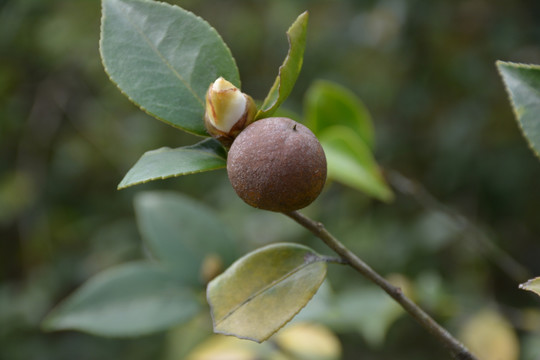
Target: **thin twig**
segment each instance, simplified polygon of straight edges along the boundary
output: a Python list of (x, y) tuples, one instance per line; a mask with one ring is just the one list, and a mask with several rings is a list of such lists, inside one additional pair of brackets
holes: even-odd
[(345, 265), (349, 265), (349, 261), (341, 257), (322, 256), (320, 256), (320, 259), (325, 262), (328, 263), (338, 264)]
[(485, 233), (464, 216), (435, 198), (425, 187), (394, 170), (385, 170), (385, 176), (388, 181), (395, 190), (404, 195), (410, 196), (425, 209), (434, 210), (444, 214), (456, 224), (456, 225), (463, 233), (472, 235), (473, 240), (475, 240), (479, 248), (484, 254), (488, 258), (512, 279), (518, 282), (522, 282), (532, 277), (527, 269), (501, 248), (492, 241)]
[(368, 279), (380, 287), (398, 303), (421, 325), (437, 338), (441, 343), (447, 347), (455, 359), (460, 360), (477, 360), (477, 358), (461, 343), (424, 311), (407, 297), (403, 293), (401, 289), (391, 284), (347, 248), (337, 239), (331, 234), (326, 229), (322, 223), (315, 221), (296, 211), (285, 214), (310, 231), (324, 242), (352, 267)]

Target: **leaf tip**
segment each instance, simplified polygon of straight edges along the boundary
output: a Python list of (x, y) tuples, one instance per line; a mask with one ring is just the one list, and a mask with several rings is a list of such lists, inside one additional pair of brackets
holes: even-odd
[(54, 320), (55, 319), (51, 318), (51, 313), (50, 313), (45, 316), (45, 317), (41, 322), (39, 326), (42, 331), (45, 332), (51, 332), (55, 330), (54, 324)]
[(382, 193), (380, 199), (385, 203), (389, 204), (393, 202), (395, 199), (395, 195), (393, 191), (388, 188), (386, 184), (385, 185), (385, 190), (383, 194)]
[(503, 70), (517, 67), (518, 64), (512, 62), (500, 60), (497, 60), (495, 63), (497, 69), (502, 76), (504, 71)]
[(540, 277), (535, 277), (537, 278), (530, 279), (527, 281), (521, 284), (519, 284), (518, 288), (522, 290), (534, 292), (535, 294), (540, 295), (540, 288), (539, 290), (540, 282)]
[(532, 279), (518, 285), (518, 288), (522, 290), (531, 291), (532, 291), (530, 287), (530, 286), (534, 279)]
[(68, 328), (62, 324), (62, 310), (61, 312), (62, 305), (66, 302), (63, 300), (49, 311), (40, 322), (39, 327), (41, 331), (49, 333), (62, 330), (67, 330)]

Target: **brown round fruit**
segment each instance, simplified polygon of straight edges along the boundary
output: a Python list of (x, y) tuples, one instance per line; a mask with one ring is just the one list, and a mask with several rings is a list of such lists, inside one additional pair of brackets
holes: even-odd
[(317, 138), (308, 128), (288, 118), (274, 117), (259, 120), (246, 127), (234, 141), (229, 151), (227, 163), (227, 170), (230, 181), (237, 194), (248, 204), (257, 208), (279, 212), (288, 212), (300, 209), (307, 206), (316, 199), (322, 190), (326, 180), (327, 166), (324, 152)]

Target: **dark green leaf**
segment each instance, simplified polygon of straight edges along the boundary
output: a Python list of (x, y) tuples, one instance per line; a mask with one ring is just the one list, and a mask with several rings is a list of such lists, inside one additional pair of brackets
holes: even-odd
[(307, 91), (305, 99), (305, 108), (306, 124), (314, 133), (318, 135), (328, 127), (336, 125), (342, 125), (347, 127), (354, 132), (368, 145), (371, 150), (374, 146), (374, 131), (371, 117), (365, 106), (356, 95), (347, 89), (341, 86), (331, 82), (318, 80)]
[(320, 141), (326, 154), (328, 165), (328, 178), (342, 183), (364, 192), (371, 196), (384, 201), (391, 201), (393, 198), (393, 194), (383, 178), (370, 150), (363, 140), (356, 133), (351, 132), (349, 128), (342, 126), (334, 126), (328, 128), (319, 135)]
[(307, 247), (295, 244), (280, 243), (267, 246), (251, 253), (238, 260), (222, 274), (209, 283), (207, 290), (207, 298), (211, 308), (215, 332), (231, 335), (260, 342), (265, 340), (278, 330), (300, 311), (314, 295), (324, 279), (326, 274), (326, 264), (321, 257)]
[(531, 148), (536, 155), (540, 158), (540, 66), (536, 65), (527, 65), (498, 61), (497, 66), (502, 77), (511, 100), (515, 115), (522, 131)]
[(287, 31), (287, 36), (289, 44), (289, 51), (282, 65), (280, 66), (278, 75), (275, 81), (256, 116), (256, 119), (266, 118), (272, 115), (276, 110), (285, 100), (291, 92), (298, 77), (302, 66), (306, 40), (306, 36), (308, 17), (308, 13), (304, 12), (299, 16)]
[(196, 285), (204, 284), (208, 279), (204, 278), (204, 269), (205, 263), (212, 262), (208, 266), (219, 268), (230, 264), (237, 256), (235, 243), (229, 235), (224, 224), (220, 222), (215, 213), (198, 202), (173, 192), (156, 191), (139, 193), (135, 200), (135, 206), (139, 228), (150, 252), (170, 268), (183, 281)]
[(118, 190), (131, 186), (156, 180), (219, 169), (226, 167), (226, 153), (220, 144), (214, 139), (206, 139), (194, 145), (173, 149), (166, 147), (151, 151), (145, 153), (128, 172), (118, 186)]
[(102, 336), (121, 337), (142, 335), (169, 328), (174, 325), (192, 318), (199, 311), (199, 303), (189, 289), (180, 284), (162, 268), (152, 264), (140, 262), (122, 265), (102, 272), (84, 284), (48, 315), (44, 321), (43, 326), (46, 330), (57, 330), (74, 329)]
[(217, 32), (204, 20), (181, 8), (160, 2), (140, 0), (103, 0), (103, 13), (100, 48), (104, 66), (112, 81), (116, 83), (122, 92), (148, 113), (169, 124), (194, 134), (207, 136), (203, 122), (205, 94), (210, 83), (222, 76), (239, 87), (239, 74), (232, 55)]

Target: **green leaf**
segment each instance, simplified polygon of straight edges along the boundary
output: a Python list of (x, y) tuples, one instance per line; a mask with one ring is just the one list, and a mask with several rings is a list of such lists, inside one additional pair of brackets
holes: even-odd
[(215, 332), (261, 342), (265, 340), (278, 330), (300, 311), (314, 295), (324, 279), (326, 274), (326, 264), (320, 256), (307, 247), (295, 244), (280, 243), (267, 246), (248, 254), (237, 261), (222, 274), (209, 283), (207, 290), (207, 299), (210, 304)]
[(525, 290), (533, 292), (540, 296), (540, 277), (536, 277), (538, 278), (531, 279), (524, 283), (519, 285), (519, 288)]
[(266, 118), (272, 115), (276, 110), (286, 99), (290, 95), (302, 67), (304, 53), (306, 41), (306, 37), (308, 17), (308, 12), (304, 12), (299, 16), (287, 31), (287, 36), (289, 44), (289, 51), (282, 65), (280, 66), (278, 75), (276, 79), (255, 118), (258, 119)]
[(166, 147), (146, 152), (128, 172), (118, 186), (118, 190), (150, 181), (213, 170), (224, 168), (226, 167), (226, 153), (218, 141), (212, 138), (204, 140), (194, 145), (173, 149)]
[(191, 13), (176, 6), (160, 2), (140, 0), (103, 0), (102, 5), (103, 13), (101, 31), (100, 49), (105, 69), (111, 79), (130, 100), (154, 117), (180, 129), (199, 135), (207, 136), (203, 121), (205, 98), (205, 94), (211, 82), (222, 76), (239, 87), (239, 73), (231, 53), (217, 32), (207, 22)]
[(330, 126), (338, 125), (342, 125), (347, 127), (354, 132), (368, 145), (371, 150), (374, 146), (374, 129), (371, 117), (368, 111), (364, 105), (356, 95), (346, 88), (332, 82), (319, 80), (314, 83), (307, 91), (304, 102), (306, 120), (306, 124), (315, 134), (319, 134)]
[(378, 288), (371, 286), (360, 288), (350, 289), (342, 293), (337, 298), (338, 305), (340, 312), (336, 317), (340, 319), (341, 325), (349, 328), (356, 329), (365, 339), (371, 346), (381, 346), (388, 331), (398, 318), (404, 314), (403, 309), (391, 298), (385, 294)]
[(521, 129), (531, 148), (536, 155), (540, 158), (540, 66), (536, 65), (529, 65), (498, 61), (497, 66), (504, 82), (512, 103), (513, 109)]
[(388, 202), (393, 200), (393, 194), (383, 178), (370, 150), (363, 140), (356, 134), (350, 131), (349, 128), (342, 126), (333, 126), (328, 128), (320, 134), (319, 139), (327, 157), (328, 169), (328, 178), (332, 179), (364, 192), (380, 200)]
[(119, 266), (102, 272), (85, 283), (48, 315), (44, 321), (43, 326), (46, 330), (59, 330), (74, 329), (102, 336), (121, 337), (138, 336), (166, 329), (174, 325), (190, 319), (199, 311), (199, 303), (189, 289), (185, 287), (170, 276), (164, 269), (153, 264), (139, 262)]
[(160, 191), (138, 193), (135, 199), (135, 208), (140, 231), (150, 253), (165, 264), (169, 268), (183, 281), (195, 285), (205, 284), (209, 279), (204, 278), (205, 262), (211, 262), (210, 266), (220, 268), (233, 262), (237, 255), (236, 246), (233, 240), (226, 230), (226, 226), (220, 222), (215, 213), (198, 202), (174, 192)]

